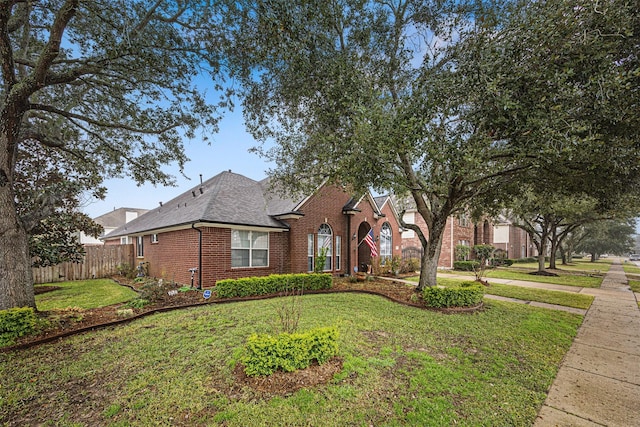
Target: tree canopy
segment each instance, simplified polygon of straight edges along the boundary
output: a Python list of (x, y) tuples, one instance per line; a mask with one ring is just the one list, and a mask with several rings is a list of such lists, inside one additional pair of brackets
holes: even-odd
[[(72, 208), (84, 191), (100, 198), (104, 191), (101, 184), (106, 177), (130, 176), (139, 183), (172, 184), (172, 177), (162, 171), (162, 164), (175, 163), (181, 168), (186, 160), (182, 141), (201, 131), (202, 140), (216, 130), (219, 109), (228, 106), (228, 92), (222, 91), (216, 106), (206, 101), (204, 88), (197, 87), (195, 78), (203, 74), (219, 78), (223, 55), (220, 10), (207, 2), (186, 0), (147, 0), (102, 2), (74, 0), (58, 0), (43, 2), (1, 0), (0, 5), (0, 55), (2, 78), (0, 97), (0, 248), (0, 309), (13, 306), (34, 305), (30, 271), (31, 259), (27, 242), (31, 235), (31, 250), (44, 249), (38, 255), (52, 254), (51, 263), (61, 258), (43, 246), (49, 239), (32, 239), (50, 232), (58, 238), (73, 230), (98, 231)], [(217, 92), (221, 87), (212, 83), (210, 87)]]
[(521, 191), (521, 183), (539, 179), (563, 183), (563, 189), (568, 195), (586, 193), (604, 205), (615, 202), (621, 193), (638, 187), (638, 39), (638, 13), (634, 4), (614, 0), (596, 5), (589, 1), (552, 0), (543, 2), (383, 1), (301, 2), (292, 7), (287, 1), (258, 2), (249, 0), (242, 2), (242, 19), (233, 27), (241, 79), (246, 89), (244, 104), (248, 127), (259, 141), (276, 141), (273, 148), (257, 150), (277, 164), (270, 173), (293, 188), (316, 184), (327, 178), (361, 188), (385, 189), (407, 198), (427, 223), (428, 234), (411, 224), (402, 224), (416, 232), (425, 248), (419, 287), (435, 284), (442, 233), (448, 216), (462, 211), (487, 212), (500, 206), (500, 202)]

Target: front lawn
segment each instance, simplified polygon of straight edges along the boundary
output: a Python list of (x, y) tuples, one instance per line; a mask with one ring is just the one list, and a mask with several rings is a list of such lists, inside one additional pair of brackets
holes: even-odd
[(288, 395), (272, 395), (243, 385), (234, 370), (239, 351), (251, 332), (271, 332), (278, 320), (279, 299), (205, 306), (152, 315), (127, 325), (87, 333), (26, 350), (0, 355), (0, 424), (20, 425), (53, 422), (59, 425), (212, 425), (243, 426), (302, 425), (333, 426), (356, 425), (390, 425), (531, 426), (583, 317), (574, 314), (491, 300), (480, 313), (450, 315), (399, 305), (378, 296), (344, 293), (303, 296), (301, 330), (319, 326), (336, 326), (340, 331), (339, 352), (344, 367), (327, 384), (304, 388)]
[(86, 280), (56, 283), (44, 285), (36, 285), (35, 290), (42, 286), (53, 286), (60, 287), (61, 289), (43, 293), (36, 296), (36, 305), (39, 311), (44, 311), (74, 307), (85, 309), (89, 309), (117, 304), (129, 301), (137, 296), (136, 292), (127, 287), (122, 286), (110, 279), (94, 279), (92, 280)]

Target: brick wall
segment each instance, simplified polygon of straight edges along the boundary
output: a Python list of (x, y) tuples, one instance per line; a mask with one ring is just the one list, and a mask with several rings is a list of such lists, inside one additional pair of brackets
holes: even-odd
[[(253, 276), (260, 276), (278, 273), (285, 273), (289, 271), (285, 262), (285, 255), (288, 250), (288, 243), (287, 232), (273, 232), (269, 234), (269, 266), (253, 268), (231, 268), (231, 230), (226, 228), (202, 227), (202, 282), (205, 287), (213, 286), (217, 280)], [(185, 229), (158, 234), (158, 243), (151, 243), (151, 235), (144, 235), (144, 257), (136, 257), (136, 264), (142, 261), (149, 263), (149, 275), (158, 278), (164, 278), (188, 285), (191, 283), (191, 274), (188, 269), (199, 266), (199, 234), (197, 230), (191, 229)], [(198, 285), (199, 271), (194, 275), (194, 284)]]
[[(347, 231), (347, 217), (342, 213), (342, 209), (349, 199), (349, 195), (336, 186), (323, 186), (303, 204), (300, 211), (305, 215), (298, 219), (289, 221), (291, 228), (289, 234), (289, 244), (291, 249), (289, 257), (291, 272), (308, 272), (308, 234), (314, 234), (314, 252), (317, 253), (318, 244), (317, 235), (320, 225), (325, 223), (330, 226), (333, 234), (333, 249), (332, 274), (342, 274), (346, 271)], [(338, 235), (341, 239), (342, 249), (340, 254), (341, 260), (341, 268), (337, 271), (335, 261), (336, 253), (335, 242)]]

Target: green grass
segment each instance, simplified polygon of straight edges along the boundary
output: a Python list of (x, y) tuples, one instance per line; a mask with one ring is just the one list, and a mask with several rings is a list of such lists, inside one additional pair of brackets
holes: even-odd
[(287, 396), (272, 396), (239, 385), (232, 371), (240, 349), (251, 332), (269, 332), (277, 316), (277, 304), (272, 300), (206, 306), (153, 315), (127, 325), (75, 336), (25, 351), (0, 355), (0, 423), (35, 424), (55, 421), (60, 425), (209, 425), (244, 426), (299, 425), (336, 426), (387, 425), (531, 426), (582, 319), (579, 315), (490, 300), (483, 311), (472, 314), (447, 315), (395, 304), (379, 296), (355, 294), (329, 294), (304, 296), (300, 330), (321, 326), (336, 326), (340, 332), (340, 354), (344, 368), (326, 385), (306, 388)]
[(534, 301), (582, 309), (588, 309), (594, 300), (594, 296), (568, 292), (530, 288), (494, 283), (485, 288), (485, 293), (488, 294), (512, 298), (528, 301)]
[[(603, 271), (597, 272), (593, 270), (589, 271), (575, 269), (566, 271), (557, 276), (542, 276), (529, 274), (530, 272), (537, 271), (537, 268), (528, 268), (526, 264), (515, 264), (510, 267), (501, 267), (494, 269), (487, 270), (485, 277), (486, 279), (497, 278), (501, 279), (518, 280), (533, 282), (554, 284), (570, 286), (596, 288), (601, 285), (603, 278)], [(473, 273), (469, 272), (450, 270), (443, 270), (438, 273), (453, 275), (458, 275), (474, 277)]]
[(63, 288), (61, 289), (36, 295), (36, 305), (39, 311), (44, 311), (74, 307), (88, 309), (112, 305), (128, 301), (136, 297), (138, 294), (129, 288), (119, 285), (111, 279), (95, 279), (91, 280), (75, 281), (50, 284), (45, 286), (57, 286)]
[(626, 273), (631, 274), (635, 274), (640, 275), (640, 267), (638, 266), (634, 263), (625, 261), (623, 264), (623, 269)]
[[(594, 297), (589, 295), (580, 294), (573, 292), (568, 292), (531, 288), (509, 285), (495, 283), (491, 283), (490, 286), (485, 287), (485, 294), (495, 295), (527, 301), (533, 301), (582, 309), (588, 309), (593, 301)], [(444, 286), (454, 286), (459, 284), (462, 280), (459, 279), (445, 278), (438, 277), (438, 284)], [(416, 278), (411, 278), (411, 280), (419, 280)]]
[[(574, 258), (570, 264), (564, 265), (561, 264), (561, 260), (557, 260), (556, 266), (558, 270), (589, 273), (595, 272), (599, 272), (603, 273), (609, 270), (613, 260), (609, 258), (598, 260), (594, 262), (590, 262), (590, 258)], [(511, 267), (518, 267), (533, 270), (537, 270), (538, 266), (537, 262), (533, 263), (514, 263)], [(546, 262), (546, 268), (550, 265)]]

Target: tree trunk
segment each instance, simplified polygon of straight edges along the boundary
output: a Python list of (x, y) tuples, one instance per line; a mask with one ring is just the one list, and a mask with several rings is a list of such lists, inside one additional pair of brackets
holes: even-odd
[(18, 130), (22, 115), (13, 108), (8, 110), (6, 105), (0, 117), (0, 310), (16, 307), (35, 307), (35, 301), (30, 260), (28, 235), (17, 213), (13, 181)]
[(550, 262), (549, 269), (556, 269), (556, 258), (557, 244), (554, 238), (551, 242), (550, 255), (549, 254)]
[(446, 222), (446, 216), (443, 225), (439, 219), (435, 220), (432, 229), (429, 229), (429, 239), (427, 244), (424, 248), (421, 263), (421, 267), (419, 283), (416, 290), (421, 291), (426, 287), (432, 287), (437, 285), (437, 271), (439, 259), (441, 251), (442, 237)]
[(16, 307), (35, 307), (35, 302), (27, 233), (17, 216), (13, 194), (10, 183), (5, 182), (3, 186), (0, 182), (0, 310)]

